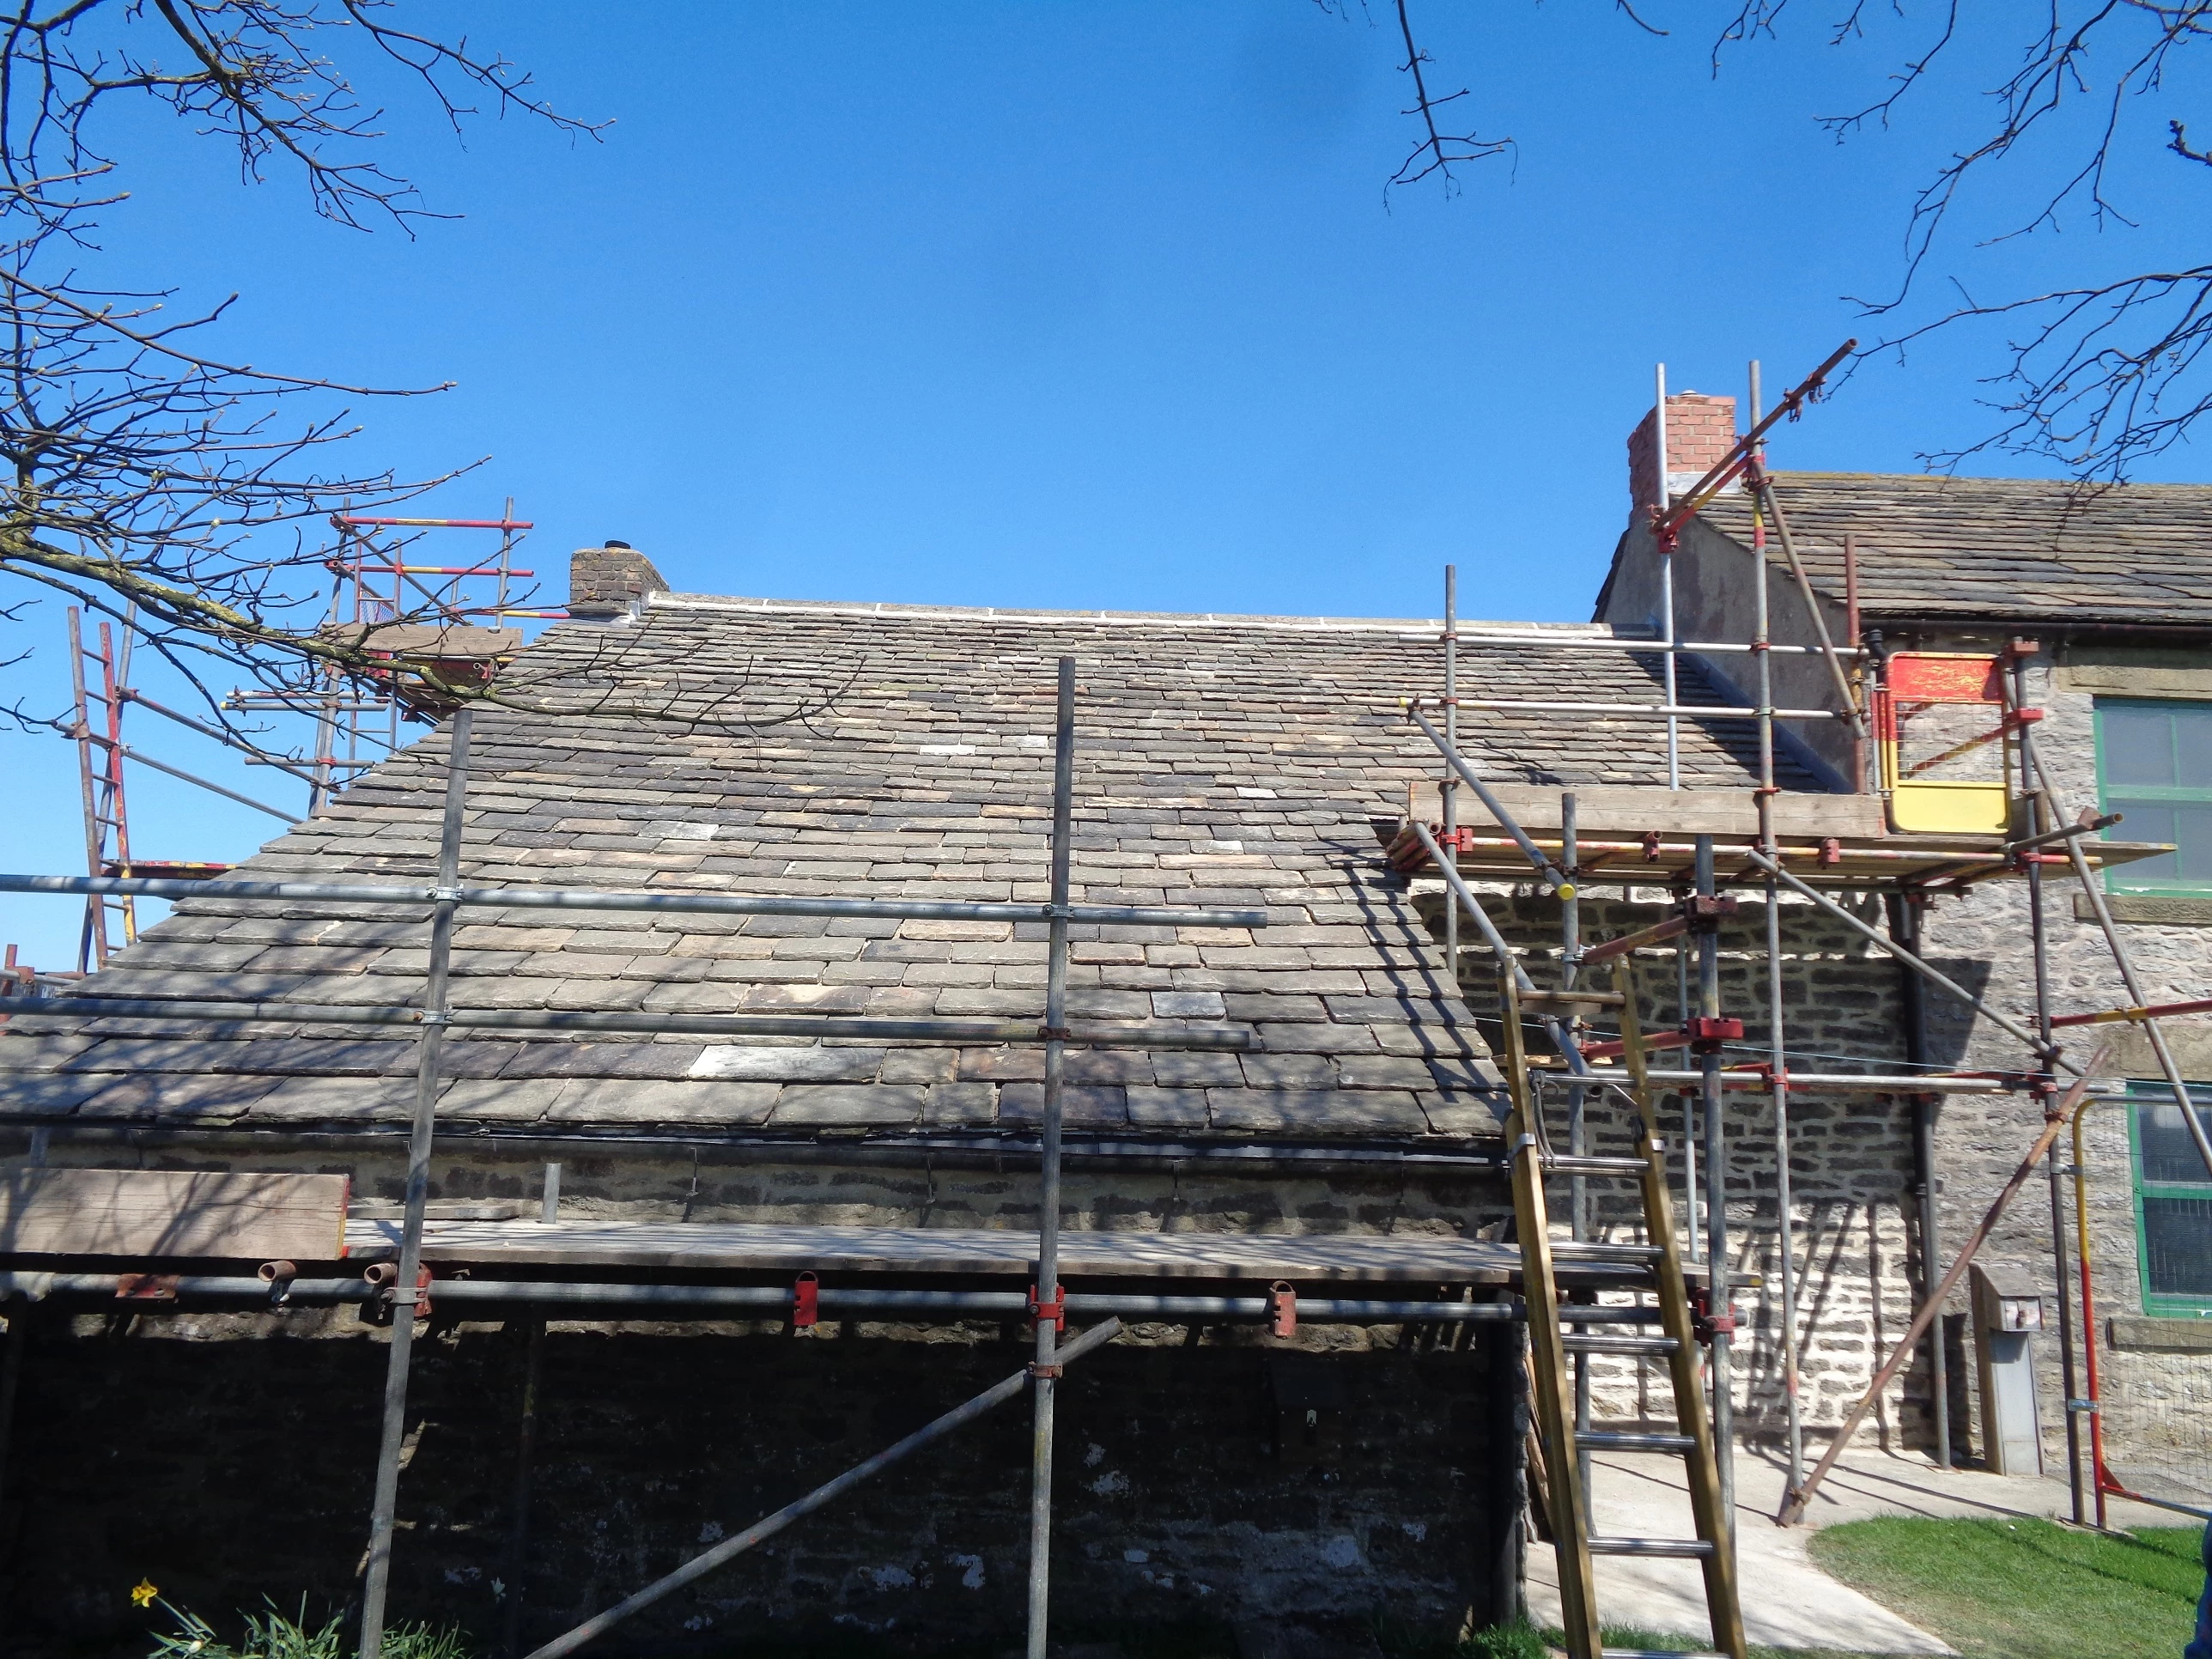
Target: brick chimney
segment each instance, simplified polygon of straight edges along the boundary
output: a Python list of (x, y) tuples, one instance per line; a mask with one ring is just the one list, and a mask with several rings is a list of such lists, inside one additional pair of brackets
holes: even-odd
[(629, 613), (633, 601), (641, 601), (653, 592), (667, 591), (666, 582), (645, 556), (623, 542), (611, 539), (602, 547), (578, 549), (572, 555), (570, 591), (568, 609), (574, 617), (590, 618), (617, 617)]
[[(1671, 496), (1685, 493), (1729, 452), (1737, 438), (1735, 398), (1684, 392), (1667, 398), (1668, 491)], [(1659, 502), (1654, 411), (1648, 411), (1628, 441), (1632, 508), (1636, 513)]]

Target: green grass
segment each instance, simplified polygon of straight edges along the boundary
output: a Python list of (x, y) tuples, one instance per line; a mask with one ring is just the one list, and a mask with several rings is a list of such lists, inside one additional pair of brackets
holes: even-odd
[(2041, 1520), (1884, 1518), (1837, 1525), (1818, 1532), (1809, 1544), (1812, 1559), (1824, 1570), (1977, 1659), (2174, 1659), (2191, 1638), (2197, 1600), (2203, 1583), (2198, 1528), (2144, 1528), (2127, 1536), (2074, 1531)]
[[(243, 1615), (241, 1637), (235, 1646), (223, 1641), (216, 1628), (195, 1614), (162, 1600), (159, 1605), (172, 1615), (178, 1627), (174, 1633), (156, 1633), (149, 1659), (350, 1659), (356, 1650), (349, 1625), (344, 1615), (335, 1615), (319, 1629), (307, 1624), (304, 1605), (297, 1619), (288, 1618), (271, 1606), (264, 1613)], [(473, 1649), (459, 1631), (411, 1625), (386, 1630), (380, 1646), (381, 1659), (473, 1659)]]

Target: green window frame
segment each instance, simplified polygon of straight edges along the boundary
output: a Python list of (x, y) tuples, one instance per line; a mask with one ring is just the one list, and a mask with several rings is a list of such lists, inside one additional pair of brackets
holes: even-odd
[(2098, 697), (2094, 701), (2096, 763), (2101, 810), (2123, 813), (2125, 821), (2109, 833), (2116, 839), (2174, 842), (2178, 851), (2159, 858), (2118, 866), (2105, 873), (2107, 889), (2115, 892), (2174, 896), (2212, 896), (2212, 702)]
[[(2212, 1318), (2212, 1175), (2205, 1170), (2167, 1083), (2137, 1080), (2130, 1082), (2129, 1130), (2142, 1310), (2148, 1316)], [(2212, 1131), (2212, 1088), (2191, 1087), (2191, 1097), (2201, 1120)]]

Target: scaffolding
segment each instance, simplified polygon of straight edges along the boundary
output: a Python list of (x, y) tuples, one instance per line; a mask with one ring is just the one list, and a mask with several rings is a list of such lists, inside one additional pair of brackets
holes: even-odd
[[(1533, 628), (1462, 631), (1455, 618), (1455, 572), (1446, 568), (1441, 697), (1403, 697), (1405, 717), (1439, 752), (1441, 821), (1431, 829), (1409, 810), (1389, 857), (1401, 872), (1443, 877), (1447, 949), (1458, 977), (1458, 921), (1465, 915), (1501, 968), (1508, 1008), (1531, 1004), (1532, 981), (1468, 878), (1534, 884), (1560, 902), (1560, 988), (1546, 994), (1560, 1009), (1533, 1022), (1550, 1042), (1565, 1093), (1567, 1153), (1544, 1164), (1570, 1173), (1569, 1239), (1589, 1249), (1587, 1100), (1608, 1087), (1633, 1104), (1628, 1074), (1589, 1063), (1621, 1054), (1622, 1041), (1589, 1042), (1574, 994), (1579, 972), (1674, 944), (1680, 1030), (1644, 1038), (1644, 1047), (1686, 1047), (1699, 1062), (1695, 1072), (1648, 1072), (1650, 1082), (1685, 1085), (1682, 1181), (1691, 1258), (1707, 1268), (1699, 1338), (1707, 1346), (1708, 1407), (1725, 1512), (1733, 1513), (1731, 1337), (1724, 1091), (1755, 1087), (1771, 1101), (1786, 1475), (1784, 1519), (1795, 1519), (1885, 1384), (1905, 1362), (1996, 1213), (1942, 1276), (1934, 1175), (1933, 1103), (1949, 1092), (2022, 1091), (2043, 1103), (2053, 1127), (2030, 1158), (2048, 1158), (2075, 1520), (2088, 1522), (2078, 1419), (2099, 1434), (2084, 1223), (2083, 1312), (2076, 1332), (2055, 1141), (2058, 1127), (2083, 1098), (2103, 1051), (2086, 1066), (2066, 1060), (2051, 1033), (2063, 1025), (2126, 1019), (2142, 1027), (2209, 1172), (2212, 1152), (2157, 1020), (2212, 1004), (2149, 1006), (2094, 876), (2102, 866), (2165, 849), (2090, 839), (2119, 820), (2087, 811), (2069, 821), (2033, 735), (2041, 712), (2027, 705), (2025, 671), (2038, 647), (2025, 639), (1952, 675), (1974, 680), (1975, 695), (1925, 694), (1860, 628), (1856, 542), (1844, 542), (1846, 640), (1832, 639), (1765, 464), (1765, 434), (1808, 405), (1856, 343), (1848, 342), (1765, 413), (1757, 362), (1751, 365), (1748, 430), (1684, 494), (1671, 490), (1667, 477), (1665, 368), (1655, 377), (1658, 499), (1649, 505), (1661, 596), (1656, 637), (1559, 635)], [(1932, 1290), (1920, 1319), (1808, 1476), (1799, 1405), (1799, 1323), (1790, 1109), (1793, 1089), (1903, 1094), (1913, 1100), (1923, 1283)], [(1667, 789), (1681, 790), (1681, 720), (1751, 722), (1755, 727), (1754, 834), (1584, 834), (1572, 790), (1561, 792), (1557, 835), (1525, 830), (1459, 747), (1459, 709), (1625, 714), (1664, 720)], [(1902, 965), (1907, 993), (1907, 1064), (1869, 1055), (1864, 1072), (1792, 1073), (1786, 1021), (1779, 908), (1784, 893), (1844, 925)], [(1888, 791), (1966, 753), (1997, 754), (1999, 811), (1991, 817), (1984, 783), (1962, 811), (1953, 797), (1932, 809), (1937, 833), (1896, 838), (1784, 835), (1775, 821), (1777, 721), (1838, 721), (1850, 732), (1853, 791), (1864, 793), (1871, 736)], [(2002, 878), (2025, 881), (2036, 1012), (2027, 1025), (1994, 1009), (1917, 953), (1920, 918), (1931, 900)], [(1748, 641), (1683, 641), (1677, 631), (1673, 563), (1681, 531), (1723, 489), (1738, 484), (1750, 495), (1753, 626)], [(1459, 645), (1464, 642), (1621, 652), (1658, 661), (1661, 702), (1601, 702), (1460, 696)], [(2080, 878), (2131, 1004), (2122, 1010), (2057, 1016), (2048, 972), (2043, 868), (2057, 863)], [(1725, 1054), (1745, 1044), (1744, 1022), (1723, 1012), (1718, 927), (1735, 907), (1729, 886), (1755, 889), (1765, 899), (1764, 963), (1769, 1016), (1763, 1059), (1731, 1066)], [(1922, 988), (1931, 985), (2027, 1048), (2032, 1063), (2014, 1073), (1966, 1073), (1927, 1064)], [(1673, 890), (1675, 915), (1657, 925), (1592, 946), (1583, 943), (1577, 892), (1590, 879)], [(1747, 655), (1755, 672), (1752, 703), (1686, 704), (1676, 670), (1681, 657)], [(1907, 769), (1898, 758), (1906, 721), (1948, 701), (1988, 704), (1995, 722), (1960, 738), (1954, 724), (1922, 744), (1933, 752)], [(1780, 654), (1821, 658), (1837, 706), (1807, 709), (1775, 705), (1771, 663)], [(1771, 639), (1769, 528), (1815, 634), (1814, 645), (1784, 646)], [(1941, 1332), (1930, 1348), (1938, 1462), (1951, 1463)], [(1888, 932), (1874, 928), (1836, 901), (1837, 892), (1881, 895), (1891, 908)], [(1577, 1352), (1572, 1433), (1590, 1429), (1589, 1379)], [(1453, 809), (1461, 787), (1474, 794), (1495, 826), (1477, 833)], [(2096, 1443), (2090, 1463), (2097, 1525), (2112, 1481)], [(2076, 1346), (2088, 1355), (2090, 1397), (2076, 1396)]]
[[(565, 618), (567, 611), (532, 605), (530, 592), (514, 587), (537, 573), (513, 563), (520, 539), (534, 524), (516, 519), (511, 497), (500, 518), (487, 520), (332, 514), (339, 547), (325, 564), (333, 579), (322, 635), (390, 665), (364, 672), (327, 662), (314, 665), (314, 684), (297, 688), (240, 688), (226, 699), (228, 708), (301, 714), (314, 721), (315, 742), (305, 764), (310, 775), (310, 816), (362, 771), (398, 750), (403, 720), (428, 725), (453, 713), (460, 703), (452, 688), (482, 684), (522, 643), (506, 626), (516, 620)], [(411, 550), (431, 532), (496, 532), (498, 549), (485, 560), (459, 564), (418, 562)], [(426, 665), (436, 668), (434, 684), (419, 671)]]
[[(73, 702), (69, 734), (76, 747), (88, 875), (210, 880), (232, 867), (222, 862), (142, 858), (134, 854), (125, 765), (126, 760), (289, 824), (302, 817), (125, 743), (125, 714), (134, 707), (306, 783), (310, 816), (361, 770), (398, 747), (401, 720), (433, 721), (453, 712), (458, 702), (410, 669), (433, 663), (445, 685), (481, 683), (521, 643), (505, 626), (513, 620), (565, 617), (566, 611), (534, 606), (516, 585), (536, 574), (513, 562), (520, 538), (533, 525), (515, 518), (511, 498), (500, 519), (471, 520), (332, 515), (339, 547), (325, 563), (333, 580), (321, 633), (392, 665), (362, 675), (328, 662), (313, 665), (314, 684), (301, 689), (237, 689), (223, 702), (228, 711), (302, 714), (314, 723), (312, 753), (276, 755), (229, 727), (192, 718), (144, 694), (131, 680), (136, 611), (93, 623), (74, 605), (66, 612)], [(75, 971), (95, 972), (137, 936), (138, 917), (132, 895), (88, 896)], [(453, 566), (414, 562), (408, 550), (428, 531), (496, 532), (498, 551), (484, 562)]]
[[(1945, 1094), (2029, 1093), (2061, 1127), (2090, 1089), (2092, 1070), (2065, 1060), (2052, 1033), (2077, 1022), (2126, 1020), (2148, 1030), (2209, 1170), (2212, 1154), (2156, 1022), (2194, 1008), (2148, 1006), (2094, 877), (2107, 863), (2157, 850), (2089, 839), (2113, 819), (2067, 820), (2025, 704), (2026, 641), (2006, 653), (1997, 736), (2014, 812), (2001, 837), (1795, 835), (1777, 821), (1776, 721), (1838, 721), (1850, 731), (1862, 790), (1869, 738), (1887, 738), (1884, 654), (1863, 640), (1853, 602), (1843, 641), (1830, 639), (1765, 465), (1765, 434), (1808, 402), (1849, 346), (1764, 414), (1754, 371), (1749, 429), (1727, 456), (1680, 498), (1666, 488), (1664, 375), (1657, 410), (1662, 498), (1651, 507), (1664, 601), (1655, 639), (1458, 628), (1455, 573), (1447, 569), (1441, 698), (1407, 697), (1404, 714), (1442, 760), (1437, 825), (1409, 811), (1389, 860), (1403, 873), (1442, 876), (1448, 964), (1459, 983), (1464, 918), (1505, 975), (1511, 1046), (1521, 1041), (1520, 1006), (1556, 1056), (1516, 1066), (1540, 1139), (1544, 1085), (1563, 1086), (1567, 1152), (1539, 1165), (1569, 1176), (1568, 1238), (1544, 1245), (1565, 1262), (1601, 1261), (1586, 1181), (1609, 1174), (1589, 1152), (1589, 1105), (1603, 1093), (1671, 1085), (1683, 1091), (1682, 1215), (1698, 1288), (1720, 1514), (1731, 1514), (1732, 1288), (1724, 1098), (1729, 1090), (1765, 1094), (1772, 1116), (1790, 1504), (1801, 1504), (1850, 1436), (1849, 1423), (1808, 1479), (1797, 1404), (1796, 1248), (1789, 1153), (1793, 1090), (1905, 1095), (1914, 1103), (1923, 1281), (1940, 1292), (1964, 1270), (1970, 1245), (1938, 1284), (1931, 1103)], [(1238, 1318), (1294, 1330), (1297, 1318), (1469, 1324), (1518, 1319), (1511, 1301), (1300, 1297), (1283, 1284), (1262, 1297), (1104, 1296), (1064, 1290), (1059, 1219), (1064, 1054), (1069, 1045), (1237, 1050), (1250, 1039), (1235, 1028), (1066, 1024), (1066, 932), (1073, 922), (1259, 928), (1265, 911), (1073, 904), (1070, 899), (1074, 720), (1073, 659), (1058, 665), (1049, 899), (1042, 905), (461, 885), (471, 709), (444, 709), (394, 651), (392, 672), (367, 689), (334, 680), (282, 704), (319, 719), (316, 757), (295, 769), (323, 800), (362, 765), (362, 746), (397, 746), (399, 719), (452, 715), (438, 872), (430, 884), (255, 882), (153, 874), (131, 860), (121, 799), (119, 709), (132, 700), (120, 663), (78, 700), (88, 823), (112, 819), (112, 841), (88, 844), (86, 877), (0, 876), (0, 891), (75, 894), (107, 912), (142, 896), (427, 908), (429, 968), (420, 1006), (112, 998), (45, 984), (0, 998), (0, 1014), (414, 1027), (417, 1056), (404, 1210), (393, 1258), (356, 1279), (180, 1279), (178, 1294), (365, 1303), (393, 1316), (361, 1650), (376, 1653), (388, 1583), (414, 1322), (432, 1294), (422, 1254), (446, 1034), (457, 1030), (864, 1038), (888, 1042), (1040, 1044), (1045, 1058), (1035, 1278), (1024, 1292), (827, 1288), (804, 1272), (788, 1286), (477, 1279), (440, 1284), (437, 1297), (465, 1304), (817, 1317), (823, 1310), (891, 1312), (915, 1319), (1020, 1315), (1035, 1324), (1035, 1358), (985, 1395), (544, 1647), (532, 1659), (554, 1659), (980, 1413), (1028, 1391), (1034, 1401), (1029, 1653), (1042, 1659), (1048, 1622), (1054, 1387), (1062, 1367), (1112, 1334), (1106, 1324), (1063, 1342), (1069, 1316)], [(452, 1008), (445, 979), (457, 912), (469, 908), (1043, 922), (1048, 975), (1043, 1021), (505, 1011)], [(1756, 732), (1755, 830), (1742, 836), (1583, 825), (1573, 790), (1561, 791), (1558, 832), (1527, 829), (1463, 750), (1460, 709), (1621, 713), (1665, 722), (1667, 787), (1681, 791), (1681, 720), (1751, 722)], [(443, 606), (446, 627), (548, 613), (513, 608), (512, 514), (496, 521), (347, 520), (349, 553), (334, 564), (333, 622), (372, 641), (413, 591)], [(1905, 969), (1907, 1057), (1869, 1056), (1859, 1070), (1793, 1071), (1785, 1021), (1778, 911), (1785, 896), (1853, 930)], [(2004, 878), (2026, 881), (2038, 1008), (2027, 1025), (1991, 1007), (1919, 954), (1919, 921), (1929, 900)], [(1749, 641), (1685, 641), (1674, 623), (1671, 556), (1676, 535), (1721, 489), (1740, 479), (1752, 495), (1756, 610)], [(1620, 704), (1460, 696), (1462, 643), (1622, 652), (1658, 660), (1662, 700)], [(2045, 969), (2043, 867), (2063, 862), (2090, 896), (2131, 1001), (2123, 1010), (2057, 1014)], [(1579, 976), (1673, 947), (1679, 1029), (1644, 1037), (1599, 1032), (1587, 1016), (1605, 1005)], [(1721, 1003), (1719, 932), (1740, 888), (1763, 895), (1769, 1030), (1747, 1061), (1745, 1025)], [(2025, 1045), (2033, 1063), (2014, 1073), (1949, 1071), (1928, 1063), (1917, 998), (1931, 986)], [(1560, 985), (1538, 988), (1470, 882), (1530, 882), (1560, 902)], [(1577, 895), (1593, 881), (1674, 892), (1672, 916), (1620, 939), (1586, 942)], [(410, 527), (500, 532), (496, 564), (419, 567), (373, 533)], [(1680, 658), (1741, 654), (1754, 669), (1753, 702), (1707, 706), (1681, 702)], [(1820, 635), (1813, 646), (1771, 640), (1769, 530)], [(1839, 708), (1778, 708), (1771, 662), (1819, 655), (1841, 700)], [(2084, 1248), (2081, 1330), (2062, 1323), (2078, 1520), (2086, 1514), (2073, 1401), (2075, 1346), (2086, 1344), (2094, 1443), (2094, 1351)], [(1838, 893), (1882, 896), (1892, 911), (1886, 932), (1837, 902)], [(1643, 1307), (1572, 1307), (1569, 1322), (1649, 1322)], [(1574, 1349), (1574, 1430), (1590, 1432), (1589, 1376)], [(1932, 1348), (1940, 1461), (1948, 1462), (1940, 1340)], [(1687, 1048), (1693, 1068), (1650, 1069), (1644, 1048)], [(1492, 828), (1462, 822), (1460, 790), (1474, 796)], [(489, 601), (471, 603), (452, 583), (495, 581)], [(1527, 1280), (1526, 1242), (1497, 1249)], [(1642, 1271), (1591, 1283), (1650, 1290)], [(2054, 1231), (2064, 1307), (2069, 1305), (2063, 1233)], [(2097, 1513), (2109, 1478), (2093, 1443)], [(1922, 1318), (1893, 1363), (1901, 1364), (1928, 1326)], [(112, 1291), (112, 1275), (88, 1275), (84, 1290)]]
[[(421, 1001), (396, 1006), (106, 996), (97, 986), (0, 995), (0, 1017), (413, 1027), (417, 1042), (404, 1204), (397, 1239), (354, 1278), (306, 1278), (291, 1261), (266, 1262), (258, 1277), (176, 1277), (161, 1284), (164, 1297), (234, 1304), (356, 1303), (389, 1319), (391, 1332), (358, 1651), (367, 1659), (379, 1653), (387, 1603), (415, 1329), (433, 1299), (586, 1316), (785, 1317), (801, 1328), (823, 1316), (873, 1313), (914, 1322), (1025, 1316), (1035, 1327), (1032, 1363), (983, 1395), (536, 1650), (531, 1659), (556, 1659), (831, 1500), (878, 1470), (1025, 1391), (1033, 1400), (1028, 1654), (1043, 1659), (1048, 1624), (1054, 1387), (1065, 1367), (1112, 1338), (1121, 1317), (1261, 1322), (1279, 1334), (1295, 1334), (1299, 1321), (1413, 1323), (1449, 1330), (1518, 1322), (1522, 1311), (1508, 1292), (1519, 1261), (1512, 1245), (1461, 1240), (1444, 1251), (1420, 1241), (1364, 1241), (1382, 1269), (1366, 1275), (1420, 1288), (1413, 1296), (1303, 1297), (1285, 1276), (1261, 1297), (1069, 1292), (1059, 1208), (1066, 1050), (1072, 1045), (1232, 1052), (1252, 1047), (1251, 1033), (1236, 1025), (1067, 1022), (1065, 971), (1071, 925), (1260, 929), (1269, 921), (1265, 908), (1074, 903), (1071, 896), (1075, 692), (1073, 658), (1058, 662), (1048, 899), (1040, 903), (461, 885), (472, 708), (452, 715), (436, 877), (429, 884), (205, 880), (125, 875), (0, 876), (0, 892), (68, 894), (100, 901), (188, 897), (259, 905), (362, 906), (428, 913), (428, 966)], [(811, 1270), (780, 1286), (702, 1283), (686, 1273), (629, 1283), (474, 1277), (433, 1283), (424, 1248), (447, 1033), (467, 1029), (653, 1036), (859, 1037), (878, 1042), (1040, 1045), (1044, 1057), (1038, 1230), (1009, 1263), (1028, 1272), (1027, 1291), (824, 1287)], [(447, 981), (456, 916), (469, 909), (1044, 923), (1048, 975), (1043, 1020), (462, 1009), (450, 1006)], [(1153, 1271), (1238, 1279), (1253, 1273), (1227, 1240), (1197, 1239), (1179, 1265)], [(524, 1548), (535, 1366), (527, 1382), (509, 1559)], [(1313, 1241), (1267, 1239), (1248, 1242), (1278, 1261), (1342, 1278), (1346, 1263), (1316, 1257)], [(41, 1294), (118, 1295), (122, 1280), (108, 1273), (39, 1274)], [(782, 1237), (791, 1260), (824, 1261), (826, 1229), (753, 1229)], [(970, 1273), (979, 1237), (933, 1232), (942, 1251), (947, 1238)], [(547, 1166), (545, 1215), (556, 1212), (559, 1165)], [(1498, 1159), (1463, 1157), (1434, 1161), (1496, 1171)], [(867, 1229), (868, 1251), (885, 1249), (885, 1230)], [(1066, 1321), (1085, 1316), (1100, 1322), (1068, 1335)], [(15, 1289), (21, 1275), (0, 1273), (0, 1296)], [(1598, 1267), (1590, 1283), (1622, 1282)]]

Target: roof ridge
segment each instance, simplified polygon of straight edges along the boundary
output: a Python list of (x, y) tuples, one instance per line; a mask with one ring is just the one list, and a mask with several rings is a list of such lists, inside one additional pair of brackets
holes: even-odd
[[(916, 605), (886, 602), (793, 599), (658, 592), (647, 599), (648, 608), (757, 614), (844, 616), (916, 621), (1009, 620), (1080, 623), (1132, 627), (1146, 626), (1357, 633), (1419, 633), (1425, 637), (1444, 628), (1443, 618), (1338, 617), (1205, 612), (1201, 613)], [(1461, 618), (1455, 625), (1462, 632), (1504, 630), (1547, 632), (1574, 636), (1619, 636), (1620, 629), (1597, 623), (1478, 620)]]
[(2065, 478), (2026, 478), (1942, 473), (1911, 473), (1770, 468), (1770, 476), (1778, 482), (1791, 480), (1877, 481), (1891, 483), (1945, 485), (1952, 484), (2078, 490), (2097, 495), (2115, 491), (2169, 491), (2212, 495), (2212, 484), (2174, 482), (2095, 481)]

